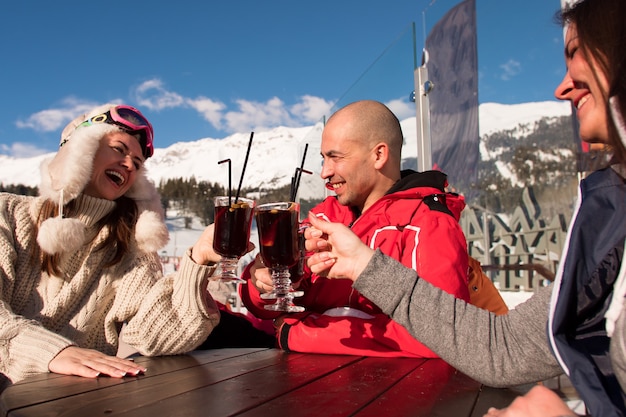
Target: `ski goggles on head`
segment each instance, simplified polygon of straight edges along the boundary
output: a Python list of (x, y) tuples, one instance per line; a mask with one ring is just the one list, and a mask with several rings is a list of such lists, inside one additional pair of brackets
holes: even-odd
[(121, 127), (130, 134), (138, 134), (140, 139), (143, 155), (146, 159), (152, 156), (154, 151), (153, 142), (153, 128), (149, 121), (136, 109), (130, 106), (120, 105), (112, 108), (107, 112), (94, 116), (80, 124), (77, 128), (100, 123), (104, 123), (116, 125)]

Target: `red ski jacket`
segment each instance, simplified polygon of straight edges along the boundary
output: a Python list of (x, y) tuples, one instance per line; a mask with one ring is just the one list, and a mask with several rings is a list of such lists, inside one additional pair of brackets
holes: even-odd
[[(465, 237), (458, 222), (459, 216), (465, 205), (463, 197), (443, 191), (446, 180), (446, 175), (436, 170), (420, 173), (403, 171), (403, 178), (386, 194), (361, 215), (338, 203), (336, 197), (329, 197), (311, 211), (319, 217), (347, 225), (369, 246), (391, 256), (417, 271), (420, 277), (469, 303), (469, 293), (467, 284), (468, 268), (468, 257)], [(352, 281), (325, 278), (307, 273), (297, 289), (305, 291), (302, 297), (293, 300), (306, 308), (306, 312), (286, 314), (282, 327), (277, 331), (278, 344), (283, 350), (314, 353), (341, 354), (392, 357), (438, 357), (434, 353), (409, 334), (406, 329), (389, 318), (373, 303), (352, 288)], [(259, 318), (272, 319), (282, 314), (263, 309), (266, 301), (261, 299), (258, 290), (252, 285), (240, 286), (243, 303), (250, 312)], [(243, 279), (250, 279), (249, 266), (243, 273)]]

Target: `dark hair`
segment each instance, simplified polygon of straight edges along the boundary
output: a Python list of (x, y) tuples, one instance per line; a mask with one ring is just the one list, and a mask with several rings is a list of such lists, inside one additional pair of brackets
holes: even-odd
[(557, 17), (562, 25), (569, 24), (575, 25), (580, 45), (580, 49), (587, 60), (592, 57), (608, 80), (609, 86), (609, 91), (604, 92), (607, 105), (607, 119), (614, 122), (609, 124), (609, 143), (618, 162), (626, 164), (626, 149), (618, 133), (608, 105), (608, 98), (615, 96), (618, 100), (620, 113), (626, 120), (626, 0), (583, 0), (559, 12)]
[[(134, 200), (128, 197), (123, 196), (116, 200), (116, 206), (110, 213), (102, 218), (95, 226), (100, 230), (106, 227), (109, 229), (109, 233), (106, 237), (94, 250), (100, 250), (111, 247), (115, 247), (115, 253), (112, 259), (103, 266), (108, 267), (118, 264), (129, 250), (134, 228), (138, 218), (138, 209)], [(41, 251), (41, 269), (49, 274), (60, 275), (62, 272), (59, 265), (60, 259), (59, 255), (51, 255)], [(44, 220), (58, 215), (58, 205), (50, 200), (46, 200), (43, 204), (39, 213), (38, 222), (39, 226)], [(66, 206), (64, 211), (69, 218), (75, 213), (76, 205), (75, 200), (71, 200)]]

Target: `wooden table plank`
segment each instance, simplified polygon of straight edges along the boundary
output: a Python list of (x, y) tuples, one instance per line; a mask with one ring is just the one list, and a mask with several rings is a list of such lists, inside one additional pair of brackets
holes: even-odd
[[(263, 365), (267, 366), (281, 360), (277, 356), (277, 350), (269, 349), (225, 349), (217, 351), (198, 351), (188, 355), (137, 359), (138, 363), (145, 363), (148, 369), (145, 375), (120, 379), (112, 378), (104, 378), (90, 379), (66, 376), (60, 379), (41, 380), (31, 384), (8, 387), (2, 394), (3, 415), (13, 416), (30, 415), (45, 416), (68, 415), (83, 416), (96, 415), (92, 412), (111, 414), (116, 410), (111, 409), (111, 404), (115, 404), (115, 409), (124, 410), (142, 406), (159, 400), (212, 382), (216, 378), (228, 378), (238, 374), (237, 364), (246, 369), (256, 369)], [(216, 370), (209, 379), (205, 378), (205, 369), (202, 365)], [(92, 391), (98, 391), (98, 401), (94, 401)], [(132, 398), (127, 394), (133, 392)], [(10, 390), (18, 392), (13, 394)]]
[(484, 387), (482, 388), (478, 399), (472, 413), (471, 417), (482, 417), (490, 407), (501, 408), (507, 407), (517, 396), (523, 395), (531, 389), (534, 384), (526, 384), (515, 387), (505, 389), (501, 389), (489, 387)]
[(355, 415), (359, 417), (404, 416), (421, 416), (464, 417), (469, 415), (479, 394), (481, 384), (456, 370), (441, 359), (431, 359), (422, 364), (405, 377), (400, 380), (387, 391), (373, 401)]
[[(343, 368), (361, 360), (361, 357), (338, 355), (306, 355), (282, 352), (289, 360), (284, 360), (270, 367), (244, 373), (232, 378), (162, 401), (123, 414), (124, 417), (151, 417), (157, 415), (178, 415), (187, 417), (204, 416), (218, 417), (245, 414), (246, 411), (254, 409), (253, 414), (259, 415), (258, 406), (283, 395), (289, 395), (292, 391), (305, 386), (339, 369)], [(288, 415), (293, 416), (299, 415), (300, 410), (292, 410)]]
[[(28, 405), (45, 402), (57, 398), (66, 397), (112, 385), (122, 384), (132, 381), (135, 377), (129, 377), (121, 379), (101, 377), (96, 379), (90, 379), (49, 373), (37, 375), (10, 386), (2, 393), (0, 405), (0, 416), (4, 416), (10, 411)], [(135, 362), (142, 364), (149, 364), (148, 376), (157, 375), (186, 367), (194, 366), (200, 363), (208, 363), (226, 359), (265, 349), (252, 348), (254, 349), (223, 349), (212, 351), (208, 354), (198, 351), (189, 355), (184, 355), (168, 357), (161, 357), (156, 362), (147, 357), (136, 357)]]
[(329, 417), (350, 415), (371, 402), (399, 380), (407, 375), (425, 361), (421, 359), (394, 358), (364, 358), (304, 386), (281, 396), (237, 416), (275, 416), (288, 415), (292, 417), (319, 416)]
[(78, 417), (106, 416), (135, 417), (172, 416), (197, 417), (253, 416), (326, 417), (342, 416), (375, 417), (384, 416), (481, 417), (489, 406), (504, 407), (529, 387), (518, 390), (501, 390), (485, 387), (438, 359), (385, 358), (287, 353), (277, 349), (221, 349), (193, 352), (188, 355), (151, 358), (140, 357), (135, 360), (149, 367), (145, 375), (121, 379), (107, 378), (88, 379), (50, 374), (29, 379), (8, 388), (0, 396), (1, 417), (50, 417), (55, 416)]

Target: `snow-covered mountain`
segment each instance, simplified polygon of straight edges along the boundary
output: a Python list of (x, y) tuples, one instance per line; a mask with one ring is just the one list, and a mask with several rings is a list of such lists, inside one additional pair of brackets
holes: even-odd
[[(319, 177), (321, 162), (319, 148), (322, 126), (318, 125), (296, 128), (278, 127), (268, 131), (254, 133), (242, 184), (243, 187), (273, 188), (289, 184), (296, 168), (300, 166), (305, 148), (307, 152), (304, 168), (314, 174), (302, 174), (299, 197), (308, 198), (323, 191), (323, 185)], [(228, 163), (217, 163), (226, 159), (231, 161), (231, 185), (235, 190), (240, 183), (242, 169), (249, 145), (250, 132), (232, 134), (222, 139), (206, 138), (188, 142), (180, 142), (165, 148), (156, 148), (153, 156), (146, 163), (150, 178), (157, 184), (164, 179), (194, 176), (199, 181), (216, 182), (228, 187)], [(566, 102), (548, 101), (508, 105), (489, 103), (481, 104), (479, 110), (480, 136), (503, 130), (509, 130), (544, 118), (570, 114), (570, 105)], [(31, 158), (16, 158), (0, 155), (0, 181), (4, 184), (22, 184), (36, 187), (39, 183), (39, 167), (42, 161), (53, 153)], [(417, 158), (416, 121), (414, 117), (401, 121), (405, 141), (403, 159)]]

